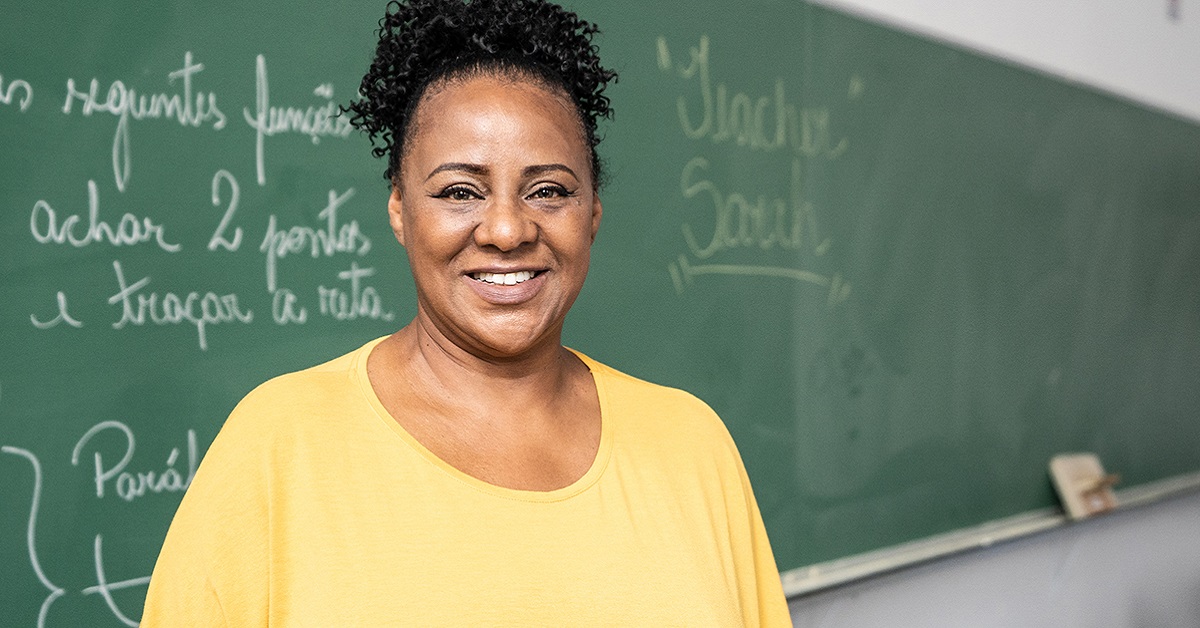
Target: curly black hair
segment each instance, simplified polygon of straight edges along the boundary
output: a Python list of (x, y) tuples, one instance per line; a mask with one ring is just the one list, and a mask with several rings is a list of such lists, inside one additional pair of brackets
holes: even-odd
[(602, 177), (600, 160), (596, 150), (598, 117), (611, 118), (610, 100), (602, 94), (608, 82), (616, 80), (616, 73), (602, 67), (592, 37), (599, 29), (575, 14), (544, 0), (408, 0), (390, 2), (385, 16), (379, 21), (379, 41), (372, 64), (361, 82), (360, 97), (344, 108), (352, 124), (370, 137), (375, 157), (389, 157), (385, 177), (395, 183), (416, 107), (429, 86), (444, 80), (496, 72), (530, 78), (566, 93), (575, 105), (590, 149), (593, 179), (597, 187)]

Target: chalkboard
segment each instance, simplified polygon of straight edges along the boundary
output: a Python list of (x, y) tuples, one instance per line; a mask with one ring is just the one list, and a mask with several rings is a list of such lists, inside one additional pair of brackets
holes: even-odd
[[(602, 26), (601, 53), (622, 75), (611, 94), (617, 113), (601, 146), (612, 177), (588, 283), (567, 324), (566, 343), (624, 371), (695, 392), (722, 414), (742, 451), (782, 570), (791, 570), (1054, 504), (1044, 465), (1056, 451), (1091, 450), (1133, 486), (1200, 467), (1200, 126), (1067, 83), (792, 0), (685, 4), (579, 1), (571, 5)], [(267, 377), (322, 362), (403, 325), (414, 314), (414, 295), (403, 254), (386, 225), (387, 187), (364, 139), (328, 114), (351, 97), (368, 62), (381, 6), (271, 2), (254, 3), (25, 3), (0, 22), (0, 289), (0, 623), (16, 626), (135, 625), (158, 548), (194, 467), (236, 400)]]

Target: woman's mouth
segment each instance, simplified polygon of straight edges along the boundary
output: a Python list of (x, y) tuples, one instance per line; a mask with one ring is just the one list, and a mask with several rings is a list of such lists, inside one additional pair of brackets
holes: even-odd
[(481, 299), (494, 305), (518, 305), (534, 298), (546, 284), (548, 274), (547, 270), (521, 270), (523, 271), (505, 272), (477, 271), (464, 274), (464, 280)]
[(474, 280), (495, 285), (506, 285), (510, 286), (522, 283), (531, 279), (540, 273), (540, 271), (519, 271), (507, 273), (475, 272), (470, 275)]

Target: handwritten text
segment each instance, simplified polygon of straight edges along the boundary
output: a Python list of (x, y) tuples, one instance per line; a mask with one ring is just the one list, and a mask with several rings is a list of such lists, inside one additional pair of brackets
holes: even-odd
[(130, 142), (130, 120), (157, 119), (175, 119), (181, 126), (198, 128), (207, 123), (215, 130), (223, 129), (228, 119), (217, 106), (217, 95), (211, 92), (193, 92), (193, 77), (204, 69), (203, 65), (193, 61), (192, 52), (186, 52), (183, 67), (168, 74), (168, 83), (172, 84), (179, 78), (182, 82), (182, 93), (141, 93), (119, 80), (112, 81), (102, 97), (99, 79), (92, 78), (86, 92), (78, 89), (73, 78), (68, 78), (66, 88), (67, 93), (62, 112), (71, 115), (75, 101), (81, 102), (80, 111), (83, 116), (90, 116), (94, 113), (109, 113), (119, 118), (112, 146), (112, 165), (117, 188), (124, 192), (132, 172), (132, 156)]
[(33, 95), (32, 87), (26, 81), (18, 79), (10, 81), (5, 88), (3, 75), (0, 75), (0, 104), (9, 105), (13, 102), (14, 96), (18, 90), (24, 91), (18, 102), (19, 111), (24, 112), (28, 109), (32, 101)]
[(203, 294), (193, 291), (181, 296), (175, 293), (141, 292), (150, 282), (150, 277), (144, 277), (131, 284), (126, 281), (120, 261), (114, 261), (113, 266), (119, 290), (107, 299), (110, 305), (121, 304), (122, 311), (121, 318), (112, 324), (113, 329), (123, 329), (126, 325), (141, 326), (149, 322), (158, 325), (175, 325), (186, 323), (196, 326), (200, 350), (207, 350), (207, 326), (223, 323), (250, 323), (253, 319), (253, 311), (242, 311), (236, 294), (219, 295), (210, 291)]
[(302, 108), (290, 107), (272, 107), (270, 103), (269, 82), (265, 57), (259, 54), (256, 59), (256, 107), (253, 113), (247, 108), (243, 110), (245, 120), (256, 132), (256, 166), (257, 182), (261, 186), (266, 184), (265, 160), (265, 138), (283, 133), (299, 133), (309, 136), (313, 144), (319, 144), (321, 137), (330, 136), (345, 138), (352, 132), (348, 118), (336, 116), (340, 108), (332, 101), (333, 91), (331, 84), (324, 84), (314, 89), (314, 95), (327, 99), (322, 105)]
[(130, 213), (123, 214), (115, 227), (100, 219), (99, 194), (94, 180), (88, 180), (88, 221), (86, 231), (81, 235), (76, 234), (76, 227), (81, 225), (81, 216), (73, 214), (60, 220), (57, 212), (46, 200), (37, 200), (30, 215), (30, 231), (36, 241), (42, 244), (69, 244), (74, 247), (81, 248), (97, 242), (107, 242), (114, 246), (129, 246), (143, 243), (153, 240), (161, 250), (172, 253), (180, 251), (180, 245), (166, 242), (164, 228), (147, 217), (140, 218)]

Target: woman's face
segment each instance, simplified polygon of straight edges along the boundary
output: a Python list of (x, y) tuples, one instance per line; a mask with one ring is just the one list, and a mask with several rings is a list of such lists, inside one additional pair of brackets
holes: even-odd
[(406, 248), (418, 295), (418, 318), (458, 346), (480, 357), (511, 358), (551, 344), (557, 348), (565, 315), (579, 293), (588, 270), (590, 249), (600, 222), (602, 208), (593, 186), (590, 154), (577, 114), (567, 97), (532, 82), (502, 77), (485, 76), (447, 82), (429, 90), (416, 108), (415, 127), (402, 160), (400, 177), (389, 202), (390, 220), (398, 241)]

